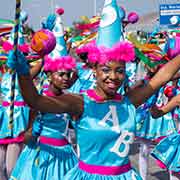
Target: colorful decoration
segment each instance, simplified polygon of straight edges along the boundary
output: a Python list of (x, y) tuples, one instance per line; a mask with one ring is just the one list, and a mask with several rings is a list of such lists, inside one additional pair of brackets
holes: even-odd
[[(14, 104), (15, 88), (15, 84), (16, 74), (14, 71), (12, 74), (11, 85), (10, 102), (11, 102), (10, 105), (10, 110), (9, 117), (8, 128), (12, 130), (13, 129), (13, 122), (14, 118), (13, 120), (14, 110)], [(20, 19), (20, 12), (21, 0), (16, 0), (16, 5), (15, 18), (15, 22), (14, 39), (14, 50), (16, 53), (18, 46), (18, 39)], [(10, 132), (13, 133), (12, 131)]]
[(57, 13), (56, 18), (54, 23), (54, 27), (52, 30), (53, 33), (56, 39), (56, 46), (52, 52), (46, 56), (45, 57), (44, 70), (54, 72), (60, 70), (58, 69), (71, 70), (76, 67), (75, 60), (75, 59), (70, 56), (68, 56), (67, 48), (66, 47), (66, 43), (64, 39), (64, 29), (62, 24), (63, 24), (61, 17), (61, 16), (64, 12), (61, 7), (55, 12)]
[(174, 37), (168, 38), (167, 45), (166, 43), (167, 53), (168, 57), (171, 59), (178, 55), (179, 53), (180, 55), (180, 33), (176, 33)]
[(176, 95), (176, 88), (173, 86), (166, 86), (164, 90), (164, 94), (169, 98), (171, 98)]
[(140, 59), (141, 60), (150, 67), (154, 67), (154, 66), (166, 63), (169, 59), (166, 54), (162, 51), (160, 47), (154, 44), (150, 44), (146, 43), (143, 44), (138, 41), (136, 35), (132, 33), (130, 33), (127, 35), (127, 39), (131, 42), (133, 43), (136, 48), (136, 54)]
[[(117, 4), (116, 0), (114, 0), (110, 1), (106, 0), (102, 11), (100, 23), (98, 31), (98, 35), (96, 40), (97, 46), (102, 46), (100, 45), (107, 47), (111, 47), (115, 44), (119, 42), (122, 38), (123, 34), (122, 24), (122, 20), (120, 19), (119, 12), (119, 8), (117, 5)], [(112, 35), (113, 33), (113, 37)]]
[(62, 70), (71, 70), (76, 68), (76, 60), (70, 56), (62, 56), (64, 57), (60, 57), (53, 60), (51, 58), (47, 57), (45, 58), (44, 69), (45, 71), (50, 72), (48, 71), (52, 72), (56, 72), (61, 69)]
[(82, 30), (84, 30), (91, 29), (89, 30), (94, 30), (98, 28), (99, 26), (100, 21), (100, 17), (99, 16), (95, 16), (90, 19), (86, 16), (82, 16), (80, 17), (82, 21), (83, 22), (76, 23), (75, 28), (76, 26), (76, 29), (84, 31)]
[(139, 18), (138, 14), (135, 12), (131, 12), (129, 13), (127, 18), (129, 23), (133, 24), (137, 22), (138, 22)]
[(116, 0), (106, 0), (102, 11), (100, 23), (98, 31), (98, 35), (95, 43), (89, 43), (90, 48), (87, 48), (88, 57), (88, 61), (92, 63), (95, 63), (104, 64), (109, 61), (113, 60), (114, 61), (125, 62), (129, 62), (134, 60), (135, 56), (134, 46), (130, 43), (123, 40), (123, 33), (122, 20), (119, 16), (119, 8), (117, 4)]
[(41, 56), (43, 56), (50, 53), (55, 47), (56, 45), (56, 39), (53, 33), (50, 31), (46, 29), (42, 29), (42, 30), (37, 31), (34, 35), (31, 42), (31, 47), (35, 52)]

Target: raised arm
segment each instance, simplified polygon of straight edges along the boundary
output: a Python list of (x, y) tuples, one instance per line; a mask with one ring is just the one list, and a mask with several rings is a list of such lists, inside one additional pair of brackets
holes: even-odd
[(150, 81), (145, 86), (141, 87), (137, 87), (129, 91), (128, 94), (127, 94), (133, 104), (137, 107), (146, 101), (149, 97), (155, 93), (158, 89), (169, 81), (170, 81), (172, 77), (176, 74), (180, 67), (180, 54), (173, 59), (162, 67)]
[(169, 112), (170, 112), (175, 108), (179, 106), (180, 106), (180, 94), (179, 94), (175, 96), (168, 102), (168, 103), (160, 108), (159, 108), (155, 106), (150, 109), (152, 110), (150, 110), (153, 117), (156, 118), (160, 117)]
[(42, 59), (41, 61), (37, 61), (35, 65), (30, 68), (30, 74), (33, 80), (40, 72), (42, 67), (43, 62), (42, 64)]
[(68, 113), (71, 115), (81, 115), (81, 114), (83, 110), (83, 99), (81, 96), (77, 95), (69, 94), (65, 94), (56, 98), (39, 95), (32, 81), (32, 79), (29, 73), (29, 67), (25, 58), (22, 53), (18, 52), (17, 52), (16, 56), (12, 50), (9, 55), (7, 62), (7, 66), (12, 69), (16, 70), (18, 74), (19, 80), (19, 84), (23, 98), (28, 105), (34, 109), (42, 112), (59, 113)]
[(77, 95), (69, 94), (65, 94), (55, 98), (51, 97), (47, 97), (45, 96), (39, 95), (34, 85), (30, 76), (28, 75), (19, 75), (19, 83), (21, 90), (22, 95), (26, 103), (31, 107), (42, 112), (59, 113), (69, 113), (72, 115), (82, 114), (81, 113), (81, 112), (83, 108), (83, 100), (81, 96)]

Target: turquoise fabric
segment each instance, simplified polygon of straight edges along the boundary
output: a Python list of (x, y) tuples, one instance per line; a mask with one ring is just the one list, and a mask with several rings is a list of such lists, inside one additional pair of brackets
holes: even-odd
[[(29, 119), (29, 107), (27, 106), (14, 106), (14, 114), (13, 123), (13, 127), (11, 130), (8, 126), (9, 116), (10, 110), (10, 106), (4, 107), (5, 106), (1, 106), (0, 109), (0, 139), (3, 139), (8, 137), (10, 138), (14, 138), (20, 135), (27, 127)], [(8, 102), (10, 102), (11, 86), (11, 76), (9, 73), (5, 73), (3, 76), (1, 84), (1, 92), (2, 100)], [(14, 101), (24, 101), (21, 95), (20, 90), (18, 84), (18, 79), (16, 75), (15, 88), (15, 96)]]

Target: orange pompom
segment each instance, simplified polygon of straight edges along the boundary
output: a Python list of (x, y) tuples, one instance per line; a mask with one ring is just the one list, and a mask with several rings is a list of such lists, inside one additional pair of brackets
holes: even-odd
[(33, 50), (40, 55), (43, 56), (48, 54), (55, 48), (56, 44), (56, 39), (54, 35), (51, 31), (44, 29), (37, 31), (34, 35), (31, 42), (31, 46), (32, 50)]

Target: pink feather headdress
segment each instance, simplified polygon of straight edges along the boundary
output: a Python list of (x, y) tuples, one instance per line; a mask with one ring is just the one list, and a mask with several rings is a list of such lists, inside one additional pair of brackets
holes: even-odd
[[(5, 52), (10, 52), (8, 51), (13, 50), (13, 43), (12, 45), (9, 41), (5, 41), (4, 43), (3, 41), (2, 47)], [(25, 53), (29, 53), (30, 49), (29, 51), (29, 45), (28, 44), (24, 44), (22, 45), (18, 45), (18, 49), (22, 52)]]
[(76, 68), (76, 62), (74, 58), (70, 56), (63, 56), (58, 58), (52, 59), (51, 57), (47, 56), (45, 56), (44, 70), (46, 71), (55, 72), (59, 70), (71, 70)]
[(79, 53), (87, 52), (88, 54), (88, 61), (92, 63), (104, 64), (110, 61), (126, 62), (130, 62), (134, 60), (135, 58), (135, 51), (134, 47), (130, 42), (124, 41), (125, 42), (120, 42), (116, 44), (111, 48), (103, 47), (104, 46), (97, 47), (95, 43), (94, 42), (84, 46), (84, 47), (80, 48), (76, 51), (77, 55)]

